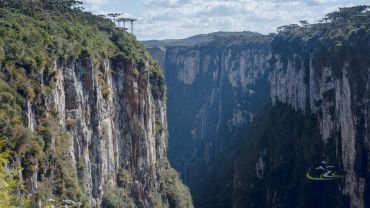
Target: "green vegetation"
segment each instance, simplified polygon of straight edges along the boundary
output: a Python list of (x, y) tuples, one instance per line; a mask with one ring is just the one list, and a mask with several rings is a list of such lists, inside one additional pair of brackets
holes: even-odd
[[(78, 177), (73, 170), (69, 149), (71, 140), (63, 127), (59, 125), (57, 116), (52, 108), (49, 113), (45, 108), (43, 96), (48, 94), (55, 85), (55, 64), (61, 60), (67, 62), (86, 58), (91, 60), (98, 75), (98, 79), (103, 97), (107, 98), (112, 92), (98, 68), (102, 59), (107, 59), (130, 66), (136, 75), (146, 74), (145, 70), (149, 70), (153, 96), (164, 99), (165, 91), (162, 71), (155, 63), (143, 46), (134, 36), (119, 28), (110, 20), (104, 17), (85, 12), (79, 6), (80, 2), (72, 0), (60, 0), (56, 1), (48, 0), (15, 0), (11, 1), (0, 1), (0, 136), (4, 141), (4, 146), (0, 149), (8, 151), (0, 156), (0, 183), (7, 186), (1, 188), (4, 200), (5, 207), (17, 206), (25, 200), (25, 194), (21, 195), (14, 201), (15, 193), (13, 189), (16, 183), (18, 192), (25, 193), (29, 191), (23, 185), (22, 179), (15, 177), (14, 173), (19, 170), (24, 178), (30, 178), (34, 173), (38, 172), (38, 188), (29, 203), (39, 198), (44, 203), (49, 199), (53, 199), (47, 204), (62, 207), (70, 200), (79, 207), (89, 207), (88, 200), (78, 181)], [(106, 198), (107, 207), (121, 207), (114, 204), (124, 203), (128, 207), (134, 207), (132, 200), (127, 193), (120, 189), (107, 191)], [(35, 131), (26, 128), (28, 123), (25, 111), (27, 102), (31, 102), (36, 109), (35, 119), (37, 124)], [(73, 119), (66, 119), (66, 129), (72, 129), (77, 125), (77, 121)], [(7, 158), (12, 168), (9, 172), (5, 169), (6, 161), (3, 157)], [(127, 177), (123, 174), (122, 183), (129, 184)], [(79, 175), (83, 167), (78, 167)]]
[[(18, 125), (23, 125), (25, 118), (22, 112), (22, 106), (25, 105), (25, 101), (14, 89), (10, 87), (7, 83), (0, 79), (0, 133), (2, 137), (7, 138), (12, 137), (13, 133), (14, 133), (13, 128)], [(13, 148), (16, 144), (12, 144)]]
[(32, 70), (39, 71), (50, 67), (50, 64), (57, 58), (76, 58), (84, 51), (88, 52), (91, 56), (95, 57), (106, 56), (113, 52), (110, 49), (114, 48), (108, 37), (105, 33), (100, 31), (97, 25), (93, 25), (85, 24), (80, 21), (71, 21), (73, 17), (62, 18), (58, 15), (50, 13), (37, 17), (31, 17), (18, 12), (17, 10), (1, 9), (0, 30), (1, 37), (0, 42), (3, 47), (5, 55), (2, 61), (6, 63), (19, 62), (20, 65), (28, 70)]
[[(16, 206), (19, 205), (17, 201), (23, 201), (25, 196), (20, 196), (16, 200), (8, 194), (16, 194), (14, 191), (15, 187), (20, 192), (27, 193), (22, 183), (22, 179), (18, 177), (17, 173), (23, 168), (23, 174), (27, 174), (35, 169), (34, 162), (43, 155), (39, 151), (40, 146), (38, 141), (30, 130), (23, 127), (23, 123), (26, 119), (22, 113), (22, 104), (25, 104), (24, 99), (13, 89), (6, 83), (0, 79), (0, 138), (2, 138), (0, 142), (0, 155), (1, 159), (0, 164), (0, 184), (2, 184), (1, 190), (6, 208), (7, 204)], [(5, 166), (10, 163), (15, 167), (8, 171)], [(20, 158), (23, 164), (18, 163)]]
[(169, 207), (174, 208), (193, 208), (191, 196), (189, 190), (182, 182), (177, 172), (172, 168), (170, 166), (169, 162), (164, 160), (157, 162), (157, 167), (161, 174), (160, 191), (158, 192), (163, 194), (162, 195), (158, 195), (154, 197), (156, 199), (155, 208), (165, 208)]
[(14, 208), (22, 206), (28, 206), (28, 199), (21, 197), (16, 197), (16, 194), (20, 194), (18, 191), (23, 189), (23, 183), (22, 178), (19, 178), (19, 169), (7, 170), (8, 160), (10, 156), (9, 149), (5, 148), (5, 141), (0, 138), (0, 197), (1, 199), (0, 208)]
[(138, 64), (139, 67), (144, 67), (146, 62), (148, 62), (153, 61), (149, 53), (145, 48), (140, 42), (136, 40), (135, 36), (121, 29), (116, 28), (111, 35), (111, 40), (119, 50), (115, 55), (122, 60), (126, 60), (130, 62), (131, 64), (133, 63)]
[(166, 101), (166, 89), (163, 72), (159, 64), (159, 63), (152, 61), (150, 65), (150, 75), (151, 91), (154, 98), (155, 99), (159, 99), (164, 102)]
[[(164, 92), (156, 92), (156, 90), (162, 90), (157, 85), (162, 83), (163, 76), (160, 69), (156, 65), (143, 45), (131, 34), (120, 28), (116, 28), (112, 21), (102, 16), (96, 16), (88, 12), (83, 12), (81, 8), (77, 6), (81, 3), (71, 0), (60, 0), (56, 3), (48, 0), (37, 0), (31, 1), (15, 0), (11, 2), (0, 2), (3, 6), (0, 10), (0, 62), (2, 66), (8, 73), (7, 77), (12, 88), (17, 89), (25, 98), (34, 99), (36, 95), (43, 92), (39, 85), (37, 78), (46, 70), (50, 80), (53, 74), (51, 70), (55, 61), (61, 58), (65, 60), (71, 60), (83, 57), (90, 57), (94, 62), (98, 62), (103, 58), (109, 58), (117, 60), (133, 66), (132, 69), (137, 71), (137, 68), (144, 69), (153, 70), (150, 76), (154, 87), (153, 93), (162, 97), (164, 96)], [(103, 96), (106, 97), (110, 94), (108, 87), (104, 85), (102, 89)], [(149, 62), (149, 67), (145, 64)]]
[(316, 24), (309, 24), (305, 21), (301, 21), (301, 26), (295, 24), (284, 26), (278, 28), (278, 34), (272, 43), (272, 48), (274, 53), (280, 55), (285, 65), (288, 59), (294, 60), (293, 55), (298, 55), (303, 59), (306, 69), (309, 65), (309, 58), (312, 57), (312, 64), (319, 73), (322, 68), (329, 67), (333, 69), (337, 76), (340, 76), (342, 71), (340, 69), (346, 64), (354, 68), (362, 67), (370, 63), (370, 59), (368, 55), (370, 51), (368, 44), (370, 40), (370, 13), (369, 6), (357, 6), (355, 7), (341, 8), (337, 11), (327, 14), (325, 18)]
[(134, 208), (136, 207), (134, 201), (130, 196), (130, 193), (127, 192), (126, 189), (120, 188), (111, 188), (113, 189), (108, 189), (104, 194), (102, 203), (102, 207), (105, 208)]
[[(32, 100), (37, 99), (38, 95), (42, 94), (43, 90), (38, 80), (38, 75), (43, 69), (47, 69), (50, 65), (51, 60), (47, 59), (52, 56), (47, 47), (51, 45), (43, 44), (53, 39), (52, 35), (56, 36), (57, 33), (63, 36), (62, 29), (53, 24), (49, 25), (47, 21), (37, 20), (13, 10), (5, 9), (0, 9), (0, 44), (2, 49), (5, 53), (1, 62), (0, 66), (2, 73), (0, 81), (0, 136), (4, 138), (5, 146), (9, 151), (12, 164), (16, 169), (22, 169), (23, 176), (27, 178), (35, 172), (44, 173), (39, 176), (39, 188), (35, 197), (40, 198), (44, 201), (49, 198), (53, 198), (57, 200), (54, 204), (61, 204), (62, 200), (67, 198), (84, 203), (86, 202), (77, 182), (77, 179), (71, 171), (69, 154), (68, 150), (69, 138), (61, 133), (61, 128), (56, 123), (56, 118), (48, 116), (43, 112), (37, 116), (38, 124), (36, 131), (32, 133), (29, 128), (26, 128), (27, 120), (24, 110), (26, 105), (26, 100)], [(49, 26), (55, 29), (54, 35), (45, 31)], [(55, 173), (56, 177), (55, 181), (50, 181), (49, 177)], [(23, 187), (18, 190), (27, 193), (26, 189)], [(54, 140), (56, 147), (51, 147)], [(67, 39), (62, 40), (67, 42)]]
[(117, 183), (118, 187), (119, 187), (127, 189), (131, 188), (132, 178), (130, 174), (127, 170), (121, 169), (117, 175)]
[(164, 129), (163, 125), (160, 119), (157, 118), (155, 121), (156, 126), (156, 130), (160, 132), (162, 132)]
[(274, 34), (265, 35), (257, 34), (259, 33), (247, 36), (230, 36), (228, 37), (216, 36), (212, 42), (208, 44), (205, 44), (209, 47), (216, 48), (212, 50), (218, 50), (226, 48), (233, 48), (233, 51), (244, 48), (262, 49), (262, 50), (266, 49), (270, 49), (270, 43), (275, 36)]
[(70, 142), (70, 138), (59, 130), (55, 119), (50, 119), (45, 122), (48, 122), (49, 133), (51, 136), (52, 134), (55, 141), (55, 151), (53, 156), (49, 155), (54, 159), (54, 164), (50, 167), (50, 170), (55, 172), (56, 178), (52, 183), (54, 188), (53, 193), (57, 198), (73, 200), (75, 202), (81, 203), (81, 207), (88, 206), (86, 195), (82, 190), (75, 174), (72, 166), (69, 152)]

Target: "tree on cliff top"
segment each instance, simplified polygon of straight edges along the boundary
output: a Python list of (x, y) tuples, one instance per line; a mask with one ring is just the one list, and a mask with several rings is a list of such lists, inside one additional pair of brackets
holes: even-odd
[(323, 30), (334, 29), (339, 25), (342, 27), (346, 27), (356, 25), (369, 25), (370, 21), (369, 22), (370, 16), (370, 6), (366, 5), (361, 5), (359, 6), (341, 8), (337, 11), (332, 12), (327, 14), (319, 23), (315, 24), (310, 24), (306, 21), (300, 21), (302, 26), (297, 25), (299, 24), (294, 24), (282, 26), (277, 28), (278, 34), (307, 34), (310, 32), (304, 28), (311, 26), (311, 32), (317, 30)]
[(66, 12), (70, 10), (80, 10), (83, 8), (78, 6), (82, 4), (82, 2), (81, 1), (71, 0), (14, 0), (10, 1), (6, 0), (0, 0), (0, 7), (4, 7), (18, 9), (24, 13), (33, 14), (40, 11), (41, 10), (54, 10)]

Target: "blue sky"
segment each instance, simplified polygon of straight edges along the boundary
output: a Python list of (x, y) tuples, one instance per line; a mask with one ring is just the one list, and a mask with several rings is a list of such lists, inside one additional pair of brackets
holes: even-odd
[(310, 22), (316, 22), (327, 13), (335, 10), (339, 7), (350, 6), (364, 4), (370, 4), (370, 0), (84, 0), (86, 10), (99, 14), (110, 12), (125, 12), (127, 16), (138, 18), (138, 21), (135, 25), (135, 35), (141, 40), (183, 38), (198, 34), (209, 33), (219, 31), (250, 31), (259, 32), (265, 34), (276, 31), (276, 27), (288, 24), (296, 23), (300, 20), (307, 20)]

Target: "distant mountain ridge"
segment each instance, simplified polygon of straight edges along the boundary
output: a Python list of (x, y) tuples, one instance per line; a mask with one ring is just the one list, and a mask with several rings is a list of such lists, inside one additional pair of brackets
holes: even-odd
[(202, 34), (193, 36), (183, 39), (176, 39), (156, 40), (152, 40), (142, 41), (143, 44), (148, 48), (158, 47), (173, 46), (193, 46), (198, 44), (207, 43), (213, 40), (217, 37), (229, 37), (233, 36), (238, 37), (250, 37), (248, 38), (262, 36), (262, 34), (254, 32), (245, 31), (241, 32), (225, 32), (219, 31), (221, 32), (217, 32), (206, 34)]

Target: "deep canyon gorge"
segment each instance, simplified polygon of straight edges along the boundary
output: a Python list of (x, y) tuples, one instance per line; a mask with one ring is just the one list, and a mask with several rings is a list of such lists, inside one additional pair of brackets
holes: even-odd
[[(276, 35), (262, 35), (248, 32), (236, 33), (217, 33), (192, 37), (184, 40), (155, 42), (151, 41), (144, 42), (154, 58), (163, 66), (168, 87), (169, 159), (181, 175), (185, 183), (190, 187), (196, 207), (369, 207), (369, 187), (366, 182), (369, 178), (369, 133), (368, 129), (369, 115), (369, 51), (367, 47), (369, 43), (369, 31), (359, 24), (349, 25), (338, 18), (337, 22), (333, 21), (331, 26), (321, 23), (308, 26), (289, 25)], [(308, 181), (305, 177), (307, 170), (322, 161), (329, 161), (344, 172), (344, 177), (340, 182), (318, 183)]]
[[(370, 12), (367, 6), (347, 7), (327, 15), (325, 21), (315, 24), (289, 25), (278, 28), (279, 32), (267, 35), (251, 32), (218, 32), (176, 40), (146, 41), (139, 42), (134, 35), (117, 26), (110, 19), (77, 9), (67, 3), (58, 5), (38, 0), (22, 7), (20, 3), (0, 3), (0, 188), (0, 207), (112, 207), (167, 208), (318, 207), (370, 207), (370, 113)], [(312, 180), (306, 175), (323, 161), (335, 167), (339, 177), (329, 181)]]

